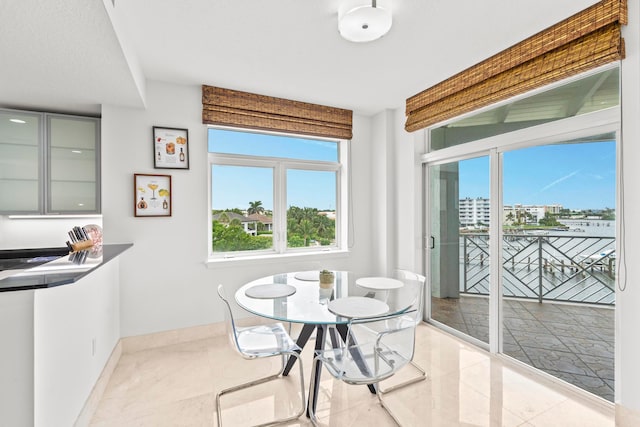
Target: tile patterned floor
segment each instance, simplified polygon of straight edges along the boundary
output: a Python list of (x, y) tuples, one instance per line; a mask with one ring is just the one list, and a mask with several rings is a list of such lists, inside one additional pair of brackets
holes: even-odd
[[(515, 300), (505, 300), (504, 311), (504, 352), (508, 355), (613, 402), (614, 397), (614, 309), (593, 306), (543, 303)], [(444, 299), (432, 298), (432, 317), (437, 320), (483, 341), (488, 343), (488, 299), (480, 297), (467, 297), (463, 296), (459, 299)]]
[[(447, 334), (430, 325), (420, 325), (417, 330), (415, 359), (428, 373), (428, 379), (388, 395), (387, 401), (404, 426), (545, 426), (614, 427), (614, 408), (603, 401), (583, 396), (535, 375), (510, 362)], [(275, 371), (279, 366), (279, 359), (246, 361), (232, 351), (225, 336), (221, 336), (174, 345), (122, 354), (90, 424), (94, 427), (119, 426), (215, 426), (214, 396), (218, 390)], [(318, 413), (322, 426), (393, 426), (393, 422), (365, 387), (348, 385), (334, 380), (325, 372), (322, 377)], [(291, 397), (298, 393), (296, 375), (223, 398), (223, 421), (226, 426), (243, 426), (265, 421), (268, 417), (288, 415), (292, 409)], [(303, 352), (307, 384), (313, 345), (308, 345)], [(311, 426), (304, 416), (289, 426)], [(398, 376), (411, 374), (409, 367)]]

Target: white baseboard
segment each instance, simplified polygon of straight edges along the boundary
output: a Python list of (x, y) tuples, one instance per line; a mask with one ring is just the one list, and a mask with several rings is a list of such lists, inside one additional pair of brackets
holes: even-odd
[(101, 373), (74, 424), (74, 427), (83, 427), (88, 426), (95, 412), (102, 397), (113, 372), (115, 369), (120, 359), (122, 352), (122, 346), (121, 341), (118, 341), (104, 367)]
[(123, 347), (123, 353), (131, 353), (149, 349), (162, 347), (176, 344), (219, 336), (226, 333), (224, 322), (217, 323), (172, 330), (143, 335), (126, 337), (121, 339)]

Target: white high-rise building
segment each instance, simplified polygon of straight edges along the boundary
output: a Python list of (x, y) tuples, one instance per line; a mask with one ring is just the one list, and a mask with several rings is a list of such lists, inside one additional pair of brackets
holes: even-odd
[(490, 202), (488, 198), (482, 198), (467, 198), (459, 200), (459, 217), (460, 225), (464, 227), (468, 226), (485, 225), (489, 226), (490, 218)]

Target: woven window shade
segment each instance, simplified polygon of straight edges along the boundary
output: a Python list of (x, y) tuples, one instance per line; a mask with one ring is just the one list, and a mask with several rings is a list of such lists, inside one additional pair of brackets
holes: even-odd
[(251, 129), (274, 131), (305, 135), (344, 139), (352, 139), (352, 111), (319, 105), (266, 96), (203, 85), (202, 90), (202, 99), (203, 107), (202, 118), (204, 124), (220, 125)]
[(408, 99), (406, 103), (406, 130), (412, 132), (491, 104), (605, 64), (624, 58), (624, 42), (621, 36), (621, 26), (627, 23), (626, 0), (603, 0), (589, 8), (507, 49)]

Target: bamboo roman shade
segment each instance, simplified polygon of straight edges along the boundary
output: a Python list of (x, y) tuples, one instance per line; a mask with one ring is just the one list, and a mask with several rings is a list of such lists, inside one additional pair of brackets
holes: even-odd
[(624, 42), (621, 36), (621, 25), (627, 24), (627, 13), (626, 0), (602, 0), (589, 8), (507, 49), (408, 99), (406, 103), (407, 120), (404, 128), (410, 132), (418, 130), (439, 122), (591, 69), (624, 58)]
[(203, 105), (202, 118), (204, 124), (221, 125), (251, 129), (275, 131), (314, 136), (344, 139), (352, 139), (352, 111), (296, 101), (203, 85), (202, 90), (202, 101)]

